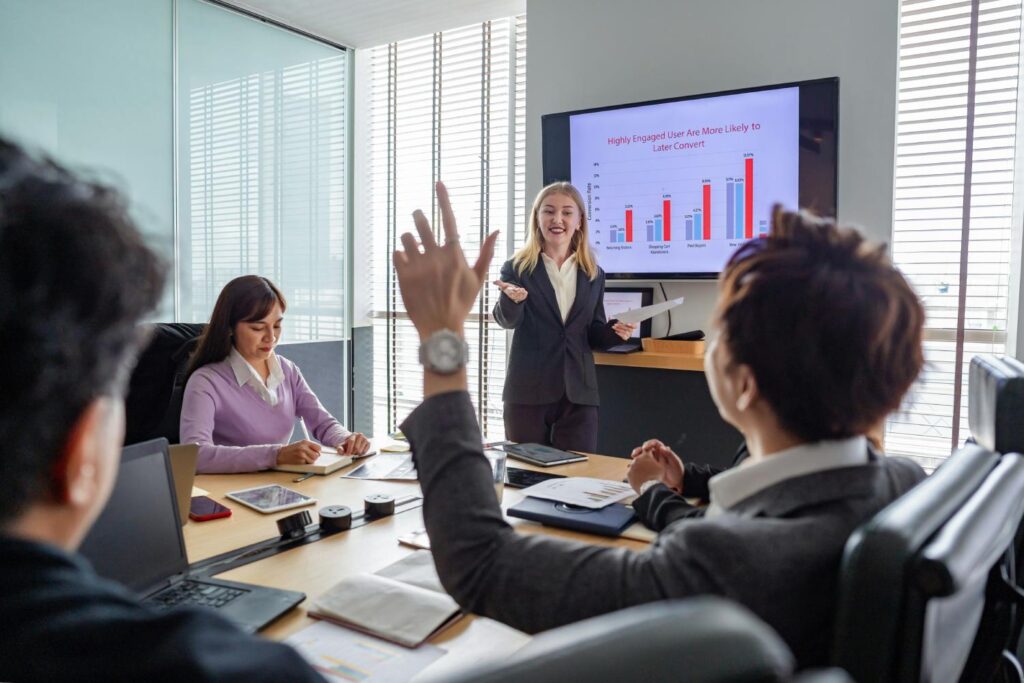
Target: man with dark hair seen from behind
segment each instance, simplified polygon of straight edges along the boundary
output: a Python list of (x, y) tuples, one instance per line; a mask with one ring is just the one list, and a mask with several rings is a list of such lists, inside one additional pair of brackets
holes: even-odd
[(0, 681), (220, 680), (323, 680), (289, 647), (246, 635), (214, 613), (194, 609), (160, 612), (142, 605), (119, 585), (100, 578), (74, 552), (103, 508), (116, 478), (124, 431), (123, 392), (138, 344), (137, 322), (157, 303), (164, 281), (164, 267), (142, 241), (115, 191), (81, 180), (51, 161), (35, 159), (0, 137), (0, 358), (4, 359), (4, 387), (0, 394), (0, 581)]

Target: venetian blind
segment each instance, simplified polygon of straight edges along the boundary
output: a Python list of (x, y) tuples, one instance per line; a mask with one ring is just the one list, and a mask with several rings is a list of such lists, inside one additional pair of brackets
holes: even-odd
[(1005, 353), (1013, 230), (1013, 206), (1022, 2), (1018, 0), (901, 0), (899, 80), (894, 205), (893, 257), (924, 301), (927, 315), (925, 337), (926, 369), (909, 396), (905, 410), (887, 422), (886, 452), (914, 456), (927, 467), (934, 467), (968, 437), (967, 383), (970, 358), (977, 353)]
[[(426, 212), (440, 237), (441, 230), (433, 186), (434, 180), (444, 180), (450, 193), (465, 252), (474, 259), (484, 236), (496, 229), (501, 229), (490, 280), (496, 279), (511, 239), (515, 244), (524, 232), (525, 100), (526, 17), (515, 17), (486, 22), (374, 48), (372, 58), (369, 227), (372, 237), (371, 276), (375, 361), (374, 434), (390, 433), (422, 400), (422, 372), (418, 360), (419, 338), (405, 311), (390, 259), (402, 232), (414, 231), (411, 214), (418, 207)], [(505, 378), (506, 334), (489, 316), (498, 290), (486, 284), (464, 330), (470, 347), (469, 388), (486, 439), (503, 439), (501, 392)]]
[[(206, 3), (182, 0), (178, 5), (178, 192), (179, 222), (178, 244), (180, 320), (207, 321), (221, 288), (228, 280), (243, 274), (263, 274), (280, 286), (288, 303), (285, 336), (287, 342), (336, 340), (348, 337), (345, 313), (348, 195), (347, 164), (349, 53)], [(242, 49), (257, 44), (260, 50)]]

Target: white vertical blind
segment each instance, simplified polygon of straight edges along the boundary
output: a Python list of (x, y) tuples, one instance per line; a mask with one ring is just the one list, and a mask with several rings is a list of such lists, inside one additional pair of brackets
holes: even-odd
[[(512, 232), (522, 230), (524, 195), (525, 65), (526, 17), (495, 20), (374, 48), (372, 55), (370, 170), (370, 216), (374, 333), (375, 363), (374, 434), (391, 432), (422, 399), (422, 375), (418, 360), (419, 338), (405, 313), (390, 260), (401, 233), (413, 230), (411, 214), (418, 207), (425, 211), (441, 234), (432, 183), (441, 178), (449, 189), (466, 253), (475, 257), (484, 236), (495, 229), (501, 229), (490, 279), (496, 279)], [(487, 284), (467, 322), (466, 335), (472, 353), (468, 373), (470, 390), (486, 439), (503, 438), (501, 393), (505, 376), (506, 334), (489, 316), (496, 292)]]
[(188, 321), (207, 321), (223, 284), (242, 274), (260, 274), (278, 283), (289, 303), (285, 331), (287, 342), (346, 339), (345, 303), (347, 219), (348, 53), (197, 0), (178, 0), (179, 80), (178, 96), (180, 317)]
[(967, 366), (975, 353), (1005, 353), (1010, 278), (1012, 233), (1021, 228), (1013, 224), (1013, 192), (1018, 103), (1021, 21), (1021, 0), (901, 0), (900, 50), (893, 246), (894, 259), (923, 299), (927, 314), (925, 338), (926, 369), (912, 391), (904, 411), (888, 420), (885, 445), (888, 453), (913, 455), (927, 467), (934, 467), (969, 436), (967, 421)]

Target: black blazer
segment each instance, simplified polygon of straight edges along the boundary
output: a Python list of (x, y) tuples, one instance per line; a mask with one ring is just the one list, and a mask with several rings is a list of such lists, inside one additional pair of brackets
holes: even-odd
[(582, 405), (599, 405), (599, 400), (595, 366), (591, 349), (604, 349), (622, 342), (613, 331), (605, 318), (603, 303), (605, 274), (599, 267), (596, 279), (590, 281), (582, 270), (578, 271), (575, 299), (563, 325), (554, 289), (543, 264), (539, 261), (532, 273), (525, 272), (520, 276), (509, 259), (502, 267), (501, 280), (526, 288), (529, 297), (519, 304), (501, 293), (493, 311), (494, 319), (504, 328), (516, 330), (513, 336), (502, 400), (512, 403), (539, 405), (557, 402), (565, 394), (571, 402)]

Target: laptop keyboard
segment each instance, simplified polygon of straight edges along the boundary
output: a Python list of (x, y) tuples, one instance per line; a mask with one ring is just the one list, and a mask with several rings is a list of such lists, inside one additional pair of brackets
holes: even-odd
[(185, 580), (147, 599), (146, 603), (161, 609), (167, 609), (180, 606), (201, 606), (221, 608), (248, 591), (207, 583), (202, 583), (190, 580)]

